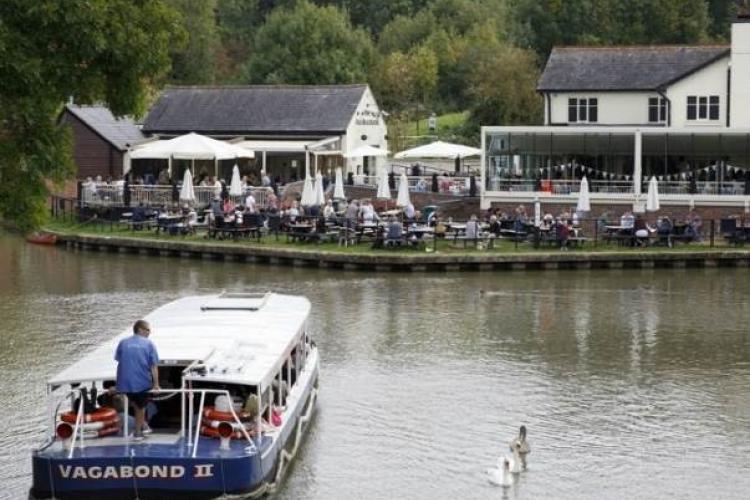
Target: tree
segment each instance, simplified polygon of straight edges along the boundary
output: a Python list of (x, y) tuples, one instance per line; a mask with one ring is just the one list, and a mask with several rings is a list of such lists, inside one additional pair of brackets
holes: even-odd
[(514, 30), (515, 41), (521, 46), (532, 48), (545, 60), (554, 45), (661, 44), (676, 44), (699, 43), (707, 40), (710, 22), (706, 0), (609, 0), (512, 0), (513, 17), (519, 20)]
[(371, 78), (374, 90), (378, 96), (382, 107), (392, 113), (399, 113), (408, 112), (430, 101), (434, 96), (437, 85), (437, 74), (438, 64), (437, 57), (429, 48), (422, 46), (416, 48), (407, 54), (399, 52), (394, 52), (383, 58), (374, 68)]
[(365, 82), (373, 56), (373, 47), (369, 35), (361, 29), (353, 28), (344, 12), (333, 6), (319, 7), (302, 0), (292, 8), (281, 8), (273, 11), (268, 17), (265, 25), (258, 30), (251, 55), (245, 70), (246, 79), (256, 83), (317, 84), (340, 84)]
[(162, 1), (102, 0), (70, 0), (63, 2), (52, 0), (4, 0), (0, 5), (0, 99), (0, 216), (12, 221), (23, 231), (37, 226), (44, 220), (48, 181), (61, 181), (72, 175), (71, 138), (68, 128), (58, 125), (56, 119), (68, 97), (74, 97), (78, 103), (105, 102), (115, 115), (138, 114), (145, 111), (148, 94), (170, 67), (169, 47), (182, 41), (178, 18)]
[(467, 70), (468, 94), (471, 100), (469, 124), (478, 132), (478, 127), (484, 125), (527, 125), (541, 122), (542, 99), (536, 92), (536, 85), (539, 77), (539, 73), (536, 56), (532, 51), (515, 47), (507, 43), (492, 39), (492, 34), (485, 32), (483, 37), (481, 33), (475, 35), (474, 42), (467, 49), (463, 57), (463, 61), (472, 61)]
[(184, 28), (187, 35), (187, 44), (172, 52), (172, 73), (171, 80), (176, 83), (189, 84), (209, 84), (215, 81), (217, 55), (220, 46), (215, 13), (217, 7), (216, 0), (167, 0), (170, 5), (181, 14)]
[(397, 16), (410, 16), (429, 3), (428, 0), (319, 0), (315, 2), (322, 5), (334, 5), (348, 12), (351, 20), (354, 25), (364, 28), (373, 36), (377, 38), (383, 27)]

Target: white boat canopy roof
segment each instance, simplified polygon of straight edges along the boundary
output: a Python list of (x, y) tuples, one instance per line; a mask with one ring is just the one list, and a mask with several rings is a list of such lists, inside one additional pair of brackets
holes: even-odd
[(463, 158), (473, 156), (477, 156), (481, 154), (480, 149), (458, 144), (449, 143), (440, 141), (435, 142), (399, 152), (393, 157), (397, 159), (428, 158), (456, 159), (456, 157)]
[[(150, 338), (156, 346), (162, 365), (186, 365), (198, 360), (207, 368), (201, 373), (192, 373), (185, 379), (261, 386), (263, 390), (269, 385), (297, 343), (312, 308), (305, 297), (268, 293), (264, 294), (228, 294), (188, 297), (166, 304), (144, 317), (150, 324), (152, 331)], [(81, 382), (115, 380), (117, 367), (114, 357), (116, 347), (120, 340), (133, 334), (129, 329), (118, 336), (95, 349), (48, 381), (51, 386)]]

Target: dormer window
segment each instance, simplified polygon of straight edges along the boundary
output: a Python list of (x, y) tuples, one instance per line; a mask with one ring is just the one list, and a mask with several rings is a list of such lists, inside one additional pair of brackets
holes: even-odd
[(598, 98), (568, 98), (568, 119), (569, 123), (594, 123), (598, 122)]

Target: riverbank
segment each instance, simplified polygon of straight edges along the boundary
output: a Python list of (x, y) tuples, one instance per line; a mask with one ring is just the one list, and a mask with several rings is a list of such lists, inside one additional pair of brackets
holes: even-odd
[(567, 251), (534, 248), (527, 244), (499, 241), (492, 250), (465, 249), (454, 245), (449, 241), (442, 241), (434, 248), (429, 244), (426, 249), (373, 249), (368, 245), (344, 247), (331, 243), (317, 245), (286, 242), (285, 235), (264, 237), (262, 242), (250, 241), (208, 240), (200, 236), (172, 236), (122, 230), (105, 231), (53, 223), (45, 229), (57, 236), (57, 243), (73, 250), (128, 253), (169, 257), (208, 259), (290, 266), (379, 271), (540, 270), (607, 268), (611, 269), (664, 267), (669, 268), (733, 266), (746, 268), (750, 263), (750, 249), (722, 246), (710, 247), (706, 244), (681, 245), (674, 248), (655, 247), (636, 249), (599, 244)]

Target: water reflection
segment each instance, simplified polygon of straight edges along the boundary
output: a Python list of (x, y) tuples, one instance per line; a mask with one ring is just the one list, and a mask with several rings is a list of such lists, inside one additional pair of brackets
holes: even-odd
[[(228, 289), (269, 289), (309, 295), (314, 304), (313, 326), (323, 355), (322, 392), (315, 424), (278, 498), (454, 499), (509, 498), (690, 498), (741, 497), (750, 485), (750, 351), (746, 324), (750, 315), (750, 271), (733, 269), (666, 271), (655, 270), (507, 273), (366, 274), (250, 266), (220, 262), (65, 251), (27, 245), (8, 237), (0, 239), (0, 311), (5, 349), (0, 350), (0, 419), (7, 424), (0, 430), (0, 481), (8, 498), (20, 498), (29, 484), (29, 442), (41, 427), (44, 380), (83, 351), (118, 332), (145, 311), (179, 296)], [(533, 448), (529, 470), (505, 493), (487, 484), (482, 472), (495, 463), (520, 423), (527, 423)]]

